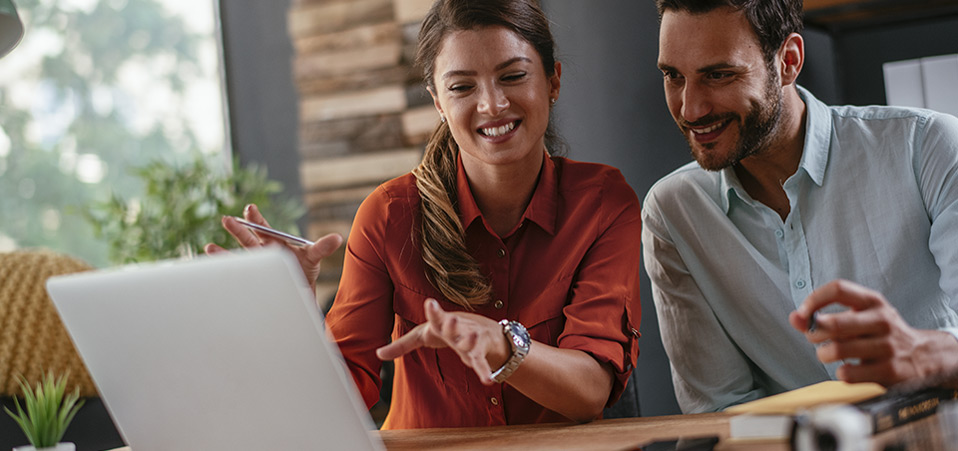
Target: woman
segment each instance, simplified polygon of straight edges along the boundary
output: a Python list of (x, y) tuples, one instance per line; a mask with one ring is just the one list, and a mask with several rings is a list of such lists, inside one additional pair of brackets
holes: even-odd
[[(420, 33), (416, 60), (442, 120), (427, 144), (423, 161), (413, 172), (383, 184), (364, 201), (356, 216), (349, 239), (339, 291), (326, 320), (368, 407), (379, 399), (381, 360), (396, 359), (391, 408), (382, 428), (448, 427), (591, 420), (618, 399), (638, 354), (640, 213), (637, 197), (617, 170), (601, 165), (576, 162), (548, 154), (550, 108), (559, 96), (561, 64), (554, 59), (554, 45), (548, 22), (534, 0), (438, 0), (425, 18)], [(320, 260), (340, 244), (338, 236), (327, 236), (310, 248), (297, 251), (309, 280), (315, 280)], [(264, 242), (228, 218), (223, 223), (246, 247)], [(245, 212), (249, 220), (265, 223), (254, 207)]]

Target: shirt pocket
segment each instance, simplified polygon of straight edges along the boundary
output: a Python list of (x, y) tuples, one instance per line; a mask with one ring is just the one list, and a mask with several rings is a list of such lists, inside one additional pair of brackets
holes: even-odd
[(565, 326), (565, 318), (563, 310), (568, 301), (569, 293), (568, 281), (557, 281), (543, 287), (537, 297), (518, 308), (514, 319), (525, 326), (533, 340), (552, 346), (556, 345), (558, 338)]
[[(468, 392), (469, 380), (475, 380), (478, 384), (478, 379), (473, 370), (465, 365), (454, 351), (448, 348), (436, 349), (423, 347), (409, 354), (416, 354), (416, 358), (410, 358), (402, 364), (421, 365), (420, 373), (427, 374), (433, 381), (435, 386), (438, 390)], [(424, 303), (427, 298), (442, 299), (436, 293), (422, 293), (397, 284), (394, 293), (394, 310), (397, 316), (396, 332), (393, 336), (394, 340), (408, 333), (417, 326), (427, 321), (424, 310)], [(457, 311), (462, 309), (448, 301), (438, 300), (440, 307), (447, 311)]]

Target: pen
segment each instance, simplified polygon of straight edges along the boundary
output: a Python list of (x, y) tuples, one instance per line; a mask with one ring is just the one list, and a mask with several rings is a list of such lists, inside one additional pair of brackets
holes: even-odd
[(273, 237), (281, 239), (292, 245), (301, 247), (313, 245), (315, 243), (306, 239), (258, 224), (246, 220), (238, 217), (232, 216), (234, 220), (256, 232), (262, 233)]

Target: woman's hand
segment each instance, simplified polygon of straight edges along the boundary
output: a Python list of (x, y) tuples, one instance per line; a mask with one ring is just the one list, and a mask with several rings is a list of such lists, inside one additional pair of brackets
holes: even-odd
[[(341, 245), (343, 240), (339, 234), (329, 234), (319, 239), (311, 246), (301, 247), (288, 245), (285, 241), (263, 234), (256, 233), (228, 216), (224, 216), (221, 221), (224, 228), (245, 248), (253, 248), (268, 245), (283, 245), (296, 256), (311, 287), (315, 292), (315, 282), (319, 275), (321, 260), (330, 255)], [(270, 226), (254, 204), (248, 204), (244, 210), (244, 218), (248, 221), (266, 226)], [(206, 245), (204, 249), (207, 254), (213, 254), (228, 251), (217, 245), (211, 243)]]
[(451, 348), (458, 354), (464, 364), (473, 369), (483, 384), (490, 385), (494, 383), (491, 378), (492, 368), (499, 368), (508, 359), (512, 352), (504, 334), (501, 325), (493, 320), (480, 315), (462, 312), (444, 312), (435, 299), (427, 299), (424, 304), (427, 321), (417, 326), (402, 337), (376, 350), (377, 356), (383, 360), (391, 360), (422, 347), (431, 348)]

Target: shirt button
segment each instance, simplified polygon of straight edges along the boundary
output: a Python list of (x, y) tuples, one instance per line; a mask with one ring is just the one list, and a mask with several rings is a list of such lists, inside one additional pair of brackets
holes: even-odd
[(501, 300), (496, 300), (494, 304), (494, 307), (497, 309), (502, 309), (504, 305), (503, 301)]
[(506, 255), (506, 251), (507, 250), (499, 248), (497, 252), (498, 257), (502, 258), (503, 257)]
[(779, 229), (780, 230), (776, 230), (775, 233), (776, 237), (781, 238), (784, 236), (784, 232), (783, 231)]
[(804, 280), (800, 279), (795, 282), (795, 286), (800, 289), (802, 289), (806, 286), (806, 282)]
[(499, 404), (499, 402), (497, 398), (496, 397), (492, 397), (490, 400), (490, 401), (494, 406), (498, 406)]

